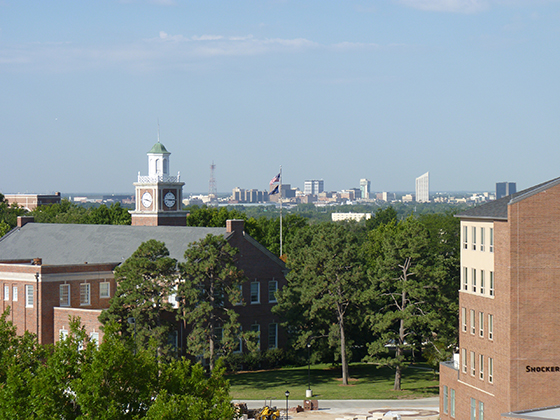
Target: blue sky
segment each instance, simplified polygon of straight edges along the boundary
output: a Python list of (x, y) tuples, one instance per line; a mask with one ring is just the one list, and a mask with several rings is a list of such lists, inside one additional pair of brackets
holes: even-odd
[(324, 179), (327, 191), (358, 187), (360, 178), (370, 178), (373, 191), (413, 191), (415, 178), (429, 170), (432, 191), (492, 190), (496, 181), (516, 181), (519, 190), (560, 175), (560, 0), (282, 0), (40, 1), (0, 0), (0, 121), (1, 135), (0, 192), (131, 192), (138, 173), (147, 174), (147, 152), (157, 140), (159, 118), (161, 141), (171, 153), (171, 173), (180, 172), (185, 192), (208, 191), (211, 164), (213, 160), (218, 191), (231, 191), (233, 187), (265, 189), (282, 164), (285, 183), (303, 188), (304, 179)]

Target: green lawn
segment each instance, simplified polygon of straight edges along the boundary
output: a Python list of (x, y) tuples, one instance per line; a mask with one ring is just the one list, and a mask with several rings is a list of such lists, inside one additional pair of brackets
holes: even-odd
[[(350, 364), (350, 386), (341, 386), (341, 369), (332, 367), (324, 364), (311, 366), (311, 388), (316, 399), (395, 399), (432, 397), (438, 395), (438, 378), (434, 374), (432, 370), (423, 365), (412, 365), (404, 370), (401, 387), (402, 391), (393, 391), (394, 379), (394, 370), (385, 367), (379, 368), (373, 364)], [(230, 382), (232, 398), (241, 400), (262, 399), (272, 397), (273, 400), (285, 400), (284, 392), (290, 390), (290, 398), (299, 399), (304, 399), (308, 381), (308, 372), (306, 367), (286, 368), (277, 370), (239, 373), (226, 375)]]

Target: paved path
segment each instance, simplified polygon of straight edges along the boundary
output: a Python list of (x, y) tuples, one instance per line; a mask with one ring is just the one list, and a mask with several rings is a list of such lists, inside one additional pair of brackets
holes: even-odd
[[(381, 418), (389, 412), (400, 415), (402, 420), (435, 420), (439, 418), (439, 397), (434, 397), (430, 398), (409, 400), (318, 400), (319, 410), (315, 411), (309, 411), (298, 413), (290, 410), (289, 414), (289, 419), (298, 420), (327, 420), (342, 419), (346, 417), (358, 417), (372, 416), (375, 418)], [(264, 400), (249, 400), (245, 402), (249, 409), (261, 408), (264, 404)], [(273, 400), (272, 404), (277, 406), (280, 410), (283, 417), (285, 414), (285, 400)], [(291, 410), (298, 405), (303, 406), (303, 400), (289, 400), (289, 406)], [(242, 402), (238, 400), (233, 402)]]

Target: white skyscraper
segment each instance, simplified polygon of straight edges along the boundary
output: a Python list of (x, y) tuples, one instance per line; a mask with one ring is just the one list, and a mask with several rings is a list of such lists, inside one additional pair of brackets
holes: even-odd
[(304, 193), (305, 195), (309, 195), (313, 194), (316, 195), (324, 191), (324, 181), (322, 180), (306, 180), (304, 184)]
[(367, 179), (361, 179), (360, 182), (361, 198), (364, 199), (369, 199), (370, 197), (370, 190), (371, 182)]
[(416, 202), (430, 202), (429, 193), (429, 172), (426, 173), (417, 178), (416, 179)]

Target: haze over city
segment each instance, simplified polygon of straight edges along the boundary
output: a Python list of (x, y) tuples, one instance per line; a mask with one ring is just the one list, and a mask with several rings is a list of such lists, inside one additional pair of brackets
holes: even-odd
[(171, 153), (171, 173), (180, 172), (185, 192), (207, 191), (212, 161), (216, 164), (217, 191), (230, 191), (235, 187), (265, 189), (282, 164), (285, 182), (301, 188), (305, 179), (324, 179), (327, 191), (358, 187), (360, 178), (370, 178), (372, 191), (414, 191), (414, 179), (429, 170), (432, 190), (493, 190), (496, 181), (517, 181), (518, 190), (559, 176), (557, 161), (560, 154), (559, 98), (560, 2), (555, 0), (499, 0), (225, 1), (111, 1), (91, 2), (57, 1), (24, 2), (5, 0), (0, 2), (0, 121), (3, 139), (0, 192), (131, 192), (138, 172), (147, 173), (146, 153), (158, 139), (158, 118), (161, 141)]

